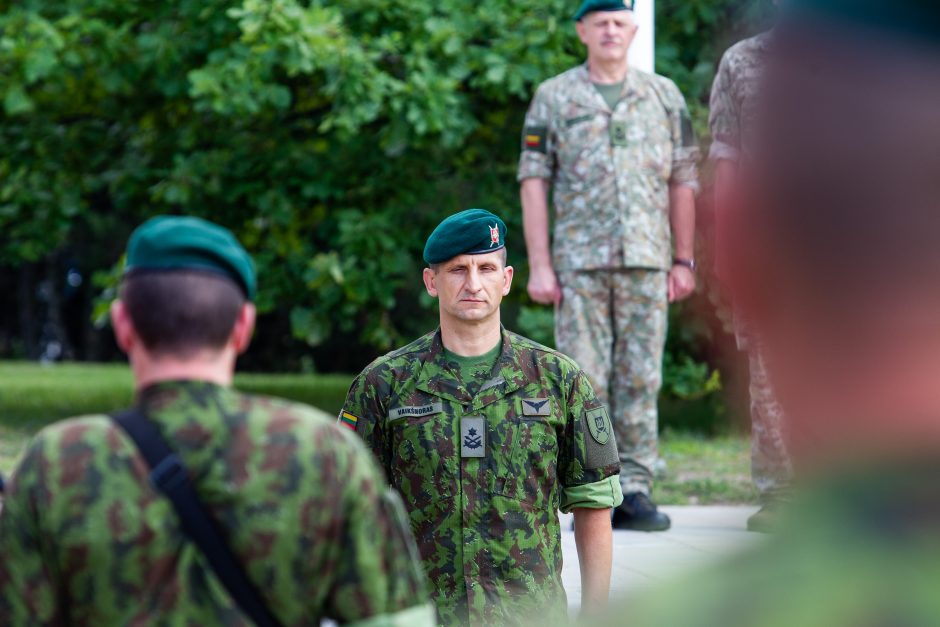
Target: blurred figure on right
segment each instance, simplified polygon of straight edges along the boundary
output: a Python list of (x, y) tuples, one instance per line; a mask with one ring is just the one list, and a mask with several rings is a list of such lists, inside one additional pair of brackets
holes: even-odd
[[(748, 210), (739, 204), (757, 136), (754, 126), (757, 116), (762, 75), (772, 49), (773, 29), (739, 42), (728, 49), (722, 58), (711, 89), (709, 125), (713, 140), (708, 154), (715, 167), (714, 193), (717, 223), (715, 245), (716, 271), (720, 279), (727, 280), (730, 270), (727, 266), (729, 248), (733, 247), (729, 226), (734, 223), (736, 211)], [(784, 438), (784, 413), (771, 385), (761, 340), (755, 336), (743, 313), (739, 310), (733, 312), (734, 331), (738, 349), (747, 352), (748, 360), (751, 437), (751, 460), (752, 480), (759, 493), (761, 509), (747, 520), (747, 529), (767, 533), (773, 529), (777, 514), (790, 495), (792, 469)]]
[(759, 103), (753, 170), (748, 173), (747, 210), (738, 213), (735, 228), (748, 236), (735, 239), (729, 257), (733, 295), (762, 340), (774, 389), (787, 414), (787, 445), (793, 461), (797, 491), (781, 516), (777, 533), (728, 562), (622, 605), (607, 625), (864, 627), (940, 625), (940, 335), (940, 4), (905, 0), (887, 3), (870, 0), (787, 0), (779, 16)]

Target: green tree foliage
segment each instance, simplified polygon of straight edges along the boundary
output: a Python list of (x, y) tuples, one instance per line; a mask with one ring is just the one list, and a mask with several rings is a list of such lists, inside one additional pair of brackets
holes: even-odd
[[(287, 324), (296, 339), (318, 350), (322, 366), (361, 367), (364, 358), (423, 332), (434, 324), (434, 307), (419, 285), (421, 251), (426, 234), (448, 212), (477, 205), (501, 212), (510, 226), (511, 261), (520, 269), (507, 317), (544, 336), (549, 312), (529, 306), (523, 288), (526, 277), (515, 173), (521, 120), (536, 83), (578, 62), (583, 56), (569, 17), (575, 6), (570, 0), (348, 0), (329, 2), (293, 0), (180, 0), (138, 3), (113, 0), (0, 1), (0, 267), (39, 261), (67, 253), (80, 258), (86, 273), (112, 268), (131, 228), (149, 215), (191, 212), (231, 227), (253, 252), (261, 273), (259, 305), (263, 324)], [(718, 52), (710, 38), (728, 23), (733, 0), (658, 0), (660, 70), (674, 77), (698, 107), (703, 101)], [(276, 368), (299, 364), (297, 349), (264, 360), (263, 366)], [(359, 346), (353, 357), (337, 349), (352, 344)]]
[(57, 3), (23, 1), (6, 7), (0, 20), (0, 90), (5, 115), (0, 130), (0, 264), (40, 259), (64, 247), (81, 231), (106, 243), (113, 261), (129, 228), (147, 215), (187, 211), (230, 225), (255, 253), (262, 275), (260, 305), (264, 312), (287, 308), (295, 335), (315, 347), (336, 334), (360, 332), (363, 343), (382, 349), (429, 325), (428, 302), (421, 300), (416, 279), (424, 236), (445, 213), (471, 205), (484, 205), (512, 216), (517, 213), (513, 177), (522, 107), (536, 82), (577, 60), (565, 2), (353, 0), (330, 4), (279, 0), (228, 0), (122, 3), (111, 0), (65, 0)]

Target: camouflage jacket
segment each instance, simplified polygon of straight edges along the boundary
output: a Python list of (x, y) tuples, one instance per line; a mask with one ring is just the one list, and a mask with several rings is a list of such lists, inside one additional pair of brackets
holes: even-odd
[(843, 470), (824, 479), (802, 485), (793, 502), (778, 513), (778, 528), (769, 538), (700, 571), (642, 589), (643, 593), (616, 603), (606, 620), (594, 615), (584, 627), (621, 627), (628, 615), (630, 627), (824, 627), (905, 626), (929, 627), (940, 625), (940, 598), (936, 592), (940, 577), (940, 485), (938, 481), (940, 451), (931, 450), (932, 456), (919, 457), (919, 453), (904, 451), (905, 459), (888, 462), (889, 456), (868, 467)]
[(581, 65), (540, 84), (526, 116), (518, 177), (552, 179), (554, 212), (553, 263), (556, 271), (635, 267), (667, 270), (672, 266), (669, 185), (687, 185), (697, 189), (696, 162), (699, 154), (684, 97), (670, 79), (630, 68), (619, 101), (612, 112), (590, 79), (586, 65)]
[(558, 509), (611, 507), (623, 500), (618, 481), (619, 461), (606, 409), (597, 399), (584, 373), (569, 358), (503, 329), (501, 353), (492, 371), (478, 381), (460, 381), (458, 364), (447, 362), (439, 332), (431, 333), (371, 363), (353, 383), (339, 420), (356, 429), (374, 452), (405, 501), (441, 621), (448, 624), (512, 624), (523, 614), (566, 616), (566, 601), (560, 578), (562, 562)]
[[(140, 394), (138, 402), (187, 465), (202, 501), (229, 534), (228, 541), (271, 608), (284, 625), (310, 625), (327, 616), (343, 624), (380, 618), (391, 624), (432, 624), (433, 610), (426, 598), (426, 583), (398, 496), (387, 486), (362, 443), (307, 407), (273, 399), (247, 396), (204, 382), (169, 382), (149, 387)], [(106, 416), (87, 416), (58, 423), (41, 431), (31, 444), (11, 480), (0, 524), (0, 625), (250, 625), (219, 582), (198, 548), (184, 536), (171, 502), (149, 486), (147, 464), (122, 429)]]
[(742, 150), (748, 153), (747, 146), (754, 138), (753, 126), (758, 105), (758, 93), (762, 71), (766, 64), (771, 36), (770, 31), (739, 42), (727, 50), (721, 60), (711, 89), (709, 123), (713, 140), (709, 152), (710, 159), (727, 159), (737, 161)]

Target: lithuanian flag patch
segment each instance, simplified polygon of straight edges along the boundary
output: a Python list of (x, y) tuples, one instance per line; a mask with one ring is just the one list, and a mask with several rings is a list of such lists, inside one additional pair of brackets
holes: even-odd
[(354, 431), (356, 430), (359, 418), (348, 412), (342, 411), (340, 415), (339, 423), (344, 426)]
[(548, 130), (547, 126), (534, 126), (530, 125), (525, 127), (523, 134), (523, 149), (535, 152), (546, 153), (546, 139)]

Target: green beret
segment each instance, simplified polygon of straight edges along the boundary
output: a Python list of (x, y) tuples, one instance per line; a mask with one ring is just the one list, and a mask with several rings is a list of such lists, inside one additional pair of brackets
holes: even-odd
[(435, 264), (443, 262), (463, 254), (482, 254), (505, 248), (506, 225), (497, 215), (482, 209), (469, 209), (450, 216), (441, 222), (431, 234), (426, 243), (423, 256), (426, 263)]
[(618, 11), (625, 10), (634, 11), (634, 0), (584, 0), (574, 17), (574, 21), (580, 21), (586, 14), (597, 11)]
[(914, 37), (934, 46), (940, 45), (940, 6), (935, 2), (928, 2), (924, 0), (899, 0), (889, 3), (877, 0), (788, 0), (780, 6), (788, 17), (807, 18), (811, 22), (820, 17), (834, 19), (837, 24), (855, 24), (873, 29), (873, 35), (880, 31), (887, 32), (904, 37)]
[(125, 275), (136, 271), (151, 270), (199, 270), (215, 273), (229, 278), (239, 285), (249, 300), (253, 300), (256, 293), (256, 276), (253, 261), (247, 252), (229, 230), (200, 218), (172, 216), (159, 216), (150, 219), (136, 229), (129, 239), (126, 258)]

